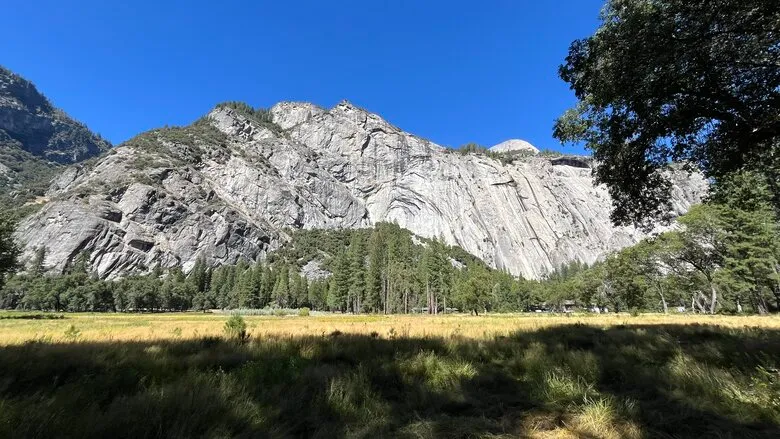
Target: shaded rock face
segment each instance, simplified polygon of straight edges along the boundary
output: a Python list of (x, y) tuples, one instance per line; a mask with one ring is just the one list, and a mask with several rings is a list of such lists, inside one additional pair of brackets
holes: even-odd
[[(150, 131), (115, 149), (91, 168), (71, 168), (54, 181), (48, 195), (52, 201), (20, 225), (18, 234), (30, 256), (39, 246), (47, 246), (46, 266), (61, 271), (82, 252), (88, 252), (93, 267), (104, 277), (179, 265), (188, 270), (200, 255), (212, 264), (235, 263), (240, 257), (255, 261), (287, 240), (286, 230), (297, 228), (362, 228), (381, 221), (395, 222), (422, 237), (439, 238), (460, 246), (495, 267), (535, 279), (574, 259), (591, 263), (608, 252), (634, 243), (646, 235), (631, 227), (614, 227), (609, 223), (610, 200), (605, 188), (592, 186), (590, 161), (578, 158), (569, 162), (531, 155), (507, 164), (482, 155), (460, 155), (396, 128), (379, 117), (343, 101), (329, 111), (307, 103), (279, 103), (270, 110), (275, 126), (262, 125), (249, 115), (228, 106), (218, 106), (202, 120), (184, 129)], [(707, 185), (700, 177), (675, 174), (673, 213), (682, 213), (702, 197)]]
[(51, 180), (68, 165), (99, 155), (110, 148), (110, 144), (92, 133), (84, 126), (51, 105), (47, 98), (38, 92), (34, 85), (0, 66), (0, 210), (16, 212), (28, 204), (39, 202)]
[(46, 97), (39, 93), (33, 84), (0, 66), (0, 142), (13, 145), (37, 157), (57, 163), (74, 163), (96, 155), (110, 148), (110, 144), (92, 133), (85, 126), (70, 118), (63, 112), (53, 107)]

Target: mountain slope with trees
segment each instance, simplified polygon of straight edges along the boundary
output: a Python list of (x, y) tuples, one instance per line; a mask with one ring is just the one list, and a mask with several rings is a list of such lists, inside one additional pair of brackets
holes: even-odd
[(0, 208), (15, 209), (27, 202), (43, 196), (52, 178), (64, 170), (64, 165), (77, 163), (104, 153), (111, 147), (110, 143), (93, 133), (84, 125), (72, 119), (61, 110), (57, 108), (28, 81), (20, 76), (0, 66)]

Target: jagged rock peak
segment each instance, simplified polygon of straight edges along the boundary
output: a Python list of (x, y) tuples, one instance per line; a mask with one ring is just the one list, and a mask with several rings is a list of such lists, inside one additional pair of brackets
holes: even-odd
[(286, 130), (309, 120), (314, 117), (321, 115), (328, 111), (314, 104), (305, 102), (280, 102), (269, 109), (273, 117), (273, 121), (283, 129)]
[(501, 152), (524, 151), (534, 153), (538, 153), (539, 151), (535, 146), (528, 142), (520, 139), (511, 139), (500, 143), (488, 149), (491, 150), (489, 151), (503, 153)]

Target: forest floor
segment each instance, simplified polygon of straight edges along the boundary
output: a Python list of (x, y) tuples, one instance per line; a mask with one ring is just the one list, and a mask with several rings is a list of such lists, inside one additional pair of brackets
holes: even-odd
[(541, 438), (780, 437), (780, 316), (591, 315), (383, 316), (320, 315), (305, 317), (246, 316), (250, 339), (244, 343), (225, 339), (223, 330), (227, 314), (54, 314), (2, 312), (0, 316), (0, 437), (324, 437), (536, 437)]

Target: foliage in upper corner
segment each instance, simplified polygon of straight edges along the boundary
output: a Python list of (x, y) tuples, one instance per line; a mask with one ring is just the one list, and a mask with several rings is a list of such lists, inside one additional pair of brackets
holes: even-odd
[(263, 108), (262, 107), (254, 108), (244, 102), (236, 101), (227, 101), (217, 105), (216, 108), (229, 108), (234, 110), (248, 119), (263, 127), (268, 129), (275, 134), (280, 135), (284, 132), (280, 126), (273, 122), (273, 116), (269, 109)]
[(554, 136), (563, 142), (584, 142), (600, 165), (595, 172), (596, 181), (607, 185), (613, 200), (612, 221), (617, 224), (645, 224), (668, 211), (671, 185), (662, 170), (672, 161), (684, 162), (717, 180), (739, 169), (753, 169), (767, 176), (772, 186), (775, 206), (780, 206), (780, 32), (780, 3), (773, 0), (715, 0), (711, 1), (667, 0), (609, 0), (603, 10), (601, 26), (592, 36), (572, 42), (565, 64), (560, 67), (560, 76), (574, 91), (579, 103), (560, 117), (555, 124)]

